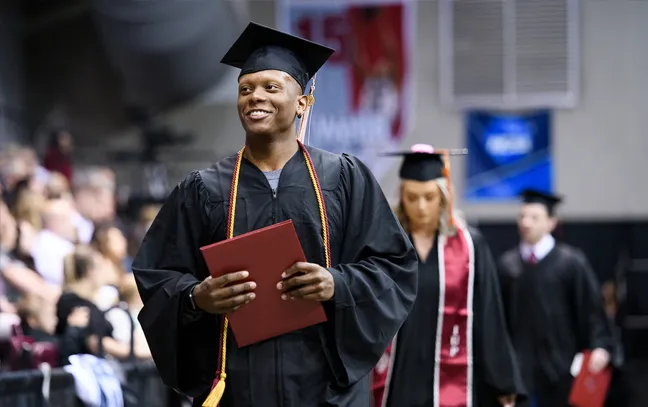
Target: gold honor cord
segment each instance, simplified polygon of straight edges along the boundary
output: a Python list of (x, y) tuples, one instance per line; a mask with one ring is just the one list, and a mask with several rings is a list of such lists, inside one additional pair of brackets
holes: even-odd
[[(309, 174), (317, 199), (322, 227), (322, 234), (324, 245), (325, 262), (327, 268), (331, 267), (329, 233), (325, 204), (319, 181), (311, 158), (302, 141), (298, 139), (299, 146), (304, 156)], [(220, 336), (220, 365), (215, 378), (211, 391), (203, 404), (203, 407), (217, 407), (224, 394), (225, 389), (228, 324), (228, 320), (227, 316), (223, 315), (223, 321)], [(245, 148), (244, 146), (238, 153), (232, 179), (227, 226), (227, 238), (230, 239), (234, 237), (234, 225), (239, 179), (242, 159)], [(299, 128), (301, 133), (303, 125), (306, 121), (311, 103), (307, 108), (306, 114)], [(314, 82), (309, 97), (312, 98), (312, 93), (314, 89)]]

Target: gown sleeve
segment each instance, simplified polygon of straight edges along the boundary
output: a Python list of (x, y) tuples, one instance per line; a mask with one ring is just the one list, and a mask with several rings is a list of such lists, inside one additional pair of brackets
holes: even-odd
[(203, 392), (216, 368), (216, 358), (211, 354), (216, 352), (218, 342), (215, 316), (190, 310), (188, 296), (189, 290), (208, 274), (207, 269), (199, 249), (203, 243), (203, 236), (208, 228), (209, 201), (206, 190), (198, 172), (193, 172), (171, 192), (148, 231), (133, 262), (132, 268), (144, 306), (138, 317), (160, 375), (165, 384), (180, 392), (194, 397)]
[(511, 333), (511, 314), (510, 305), (512, 294), (512, 289), (515, 279), (508, 263), (508, 253), (504, 253), (498, 260), (496, 265), (500, 287), (503, 311), (507, 327), (508, 332)]
[(475, 276), (474, 299), (475, 327), (476, 378), (484, 384), (486, 396), (489, 400), (482, 400), (487, 405), (497, 405), (497, 397), (516, 393), (518, 404), (526, 399), (526, 391), (522, 378), (517, 356), (508, 333), (502, 302), (497, 268), (487, 243), (479, 233), (471, 231), (475, 252)]
[(335, 281), (335, 294), (331, 302), (326, 305), (329, 322), (333, 329), (327, 329), (329, 344), (327, 348), (337, 383), (342, 386), (348, 386), (365, 377), (377, 363), (408, 315), (416, 297), (418, 260), (412, 245), (392, 211), (380, 187), (369, 169), (357, 159), (344, 154), (341, 178), (342, 201), (345, 206), (345, 229), (339, 264), (329, 269)]
[(612, 354), (615, 349), (611, 322), (605, 311), (604, 304), (604, 300), (600, 291), (597, 279), (585, 256), (582, 252), (575, 250), (573, 257), (572, 272), (573, 282), (574, 301), (573, 305), (576, 316), (575, 320), (578, 321), (579, 343), (581, 349), (588, 349), (603, 348)]

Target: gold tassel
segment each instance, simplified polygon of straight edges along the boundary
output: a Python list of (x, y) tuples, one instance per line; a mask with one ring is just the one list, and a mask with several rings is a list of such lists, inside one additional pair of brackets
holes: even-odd
[(305, 134), (309, 118), (312, 105), (313, 105), (315, 100), (314, 95), (315, 87), (316, 75), (314, 75), (312, 81), (309, 93), (307, 96), (307, 106), (302, 116), (298, 130), (297, 138), (300, 142), (304, 143), (305, 138)]
[(217, 407), (222, 398), (224, 394), (225, 388), (225, 381), (226, 375), (225, 373), (221, 373), (218, 383), (215, 385), (202, 405), (204, 407)]
[[(223, 397), (225, 389), (225, 380), (227, 376), (225, 372), (226, 364), (226, 358), (228, 323), (228, 318), (224, 316), (223, 321), (221, 341), (221, 367), (218, 381), (211, 391), (206, 399), (203, 403), (202, 407), (217, 407)], [(230, 219), (234, 219), (233, 213), (235, 212), (231, 207)], [(229, 238), (232, 238), (233, 232), (233, 226), (229, 232)], [(240, 165), (240, 159), (237, 164)], [(237, 180), (238, 180), (237, 174), (235, 175)], [(236, 186), (232, 190), (236, 190)]]

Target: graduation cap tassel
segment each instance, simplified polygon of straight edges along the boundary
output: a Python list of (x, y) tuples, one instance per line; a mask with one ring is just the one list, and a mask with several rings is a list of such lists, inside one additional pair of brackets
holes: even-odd
[(448, 195), (447, 200), (449, 219), (449, 226), (454, 228), (455, 224), (453, 214), (453, 194), (450, 173), (450, 160), (449, 158), (450, 154), (450, 150), (443, 150), (444, 159), (444, 163), (443, 174), (446, 180), (447, 186)]
[(221, 363), (222, 363), (220, 372), (215, 380), (215, 384), (204, 402), (202, 406), (205, 407), (217, 407), (221, 400), (224, 394), (225, 388), (225, 383), (226, 375), (225, 371), (226, 361), (226, 334), (227, 330), (228, 326), (228, 322), (227, 317), (224, 317), (223, 330), (226, 333), (221, 335), (222, 341)]
[(307, 106), (301, 118), (298, 133), (298, 140), (302, 143), (304, 143), (307, 126), (309, 122), (311, 107), (314, 103), (314, 93), (315, 89), (316, 75), (313, 75), (312, 81), (309, 93), (307, 97)]
[[(305, 146), (300, 139), (299, 146), (302, 151), (315, 193), (317, 200), (322, 228), (322, 235), (324, 246), (324, 259), (326, 269), (331, 267), (331, 258), (330, 239), (328, 225), (328, 220), (324, 198), (312, 159)], [(220, 345), (220, 364), (211, 391), (201, 407), (218, 407), (225, 390), (227, 352), (228, 318), (223, 315), (219, 345)], [(240, 171), (245, 145), (239, 152), (237, 158), (232, 179), (230, 194), (230, 206), (228, 211), (227, 232), (227, 238), (231, 240), (234, 236), (234, 224)], [(308, 96), (312, 106), (312, 93), (314, 90), (314, 83), (311, 87), (311, 94)]]

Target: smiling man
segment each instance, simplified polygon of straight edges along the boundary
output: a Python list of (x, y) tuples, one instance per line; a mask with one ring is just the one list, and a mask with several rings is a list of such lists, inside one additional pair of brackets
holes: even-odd
[[(368, 375), (407, 316), (415, 298), (417, 282), (417, 256), (371, 172), (357, 159), (348, 155), (336, 155), (298, 143), (295, 120), (306, 113), (310, 98), (304, 94), (307, 83), (334, 51), (328, 48), (251, 22), (221, 62), (241, 69), (238, 87), (238, 112), (245, 134), (245, 144), (239, 154), (221, 160), (209, 169), (192, 172), (174, 189), (148, 231), (132, 267), (145, 305), (139, 317), (163, 382), (194, 398), (193, 406), (219, 406), (290, 407), (368, 407), (371, 401)], [(199, 247), (292, 218), (308, 262), (295, 264), (285, 272), (285, 278), (277, 287), (277, 296), (322, 302), (329, 321), (239, 349), (230, 331), (224, 357), (220, 347), (226, 314), (255, 300), (255, 282), (239, 283), (246, 275), (243, 271), (210, 280)]]

